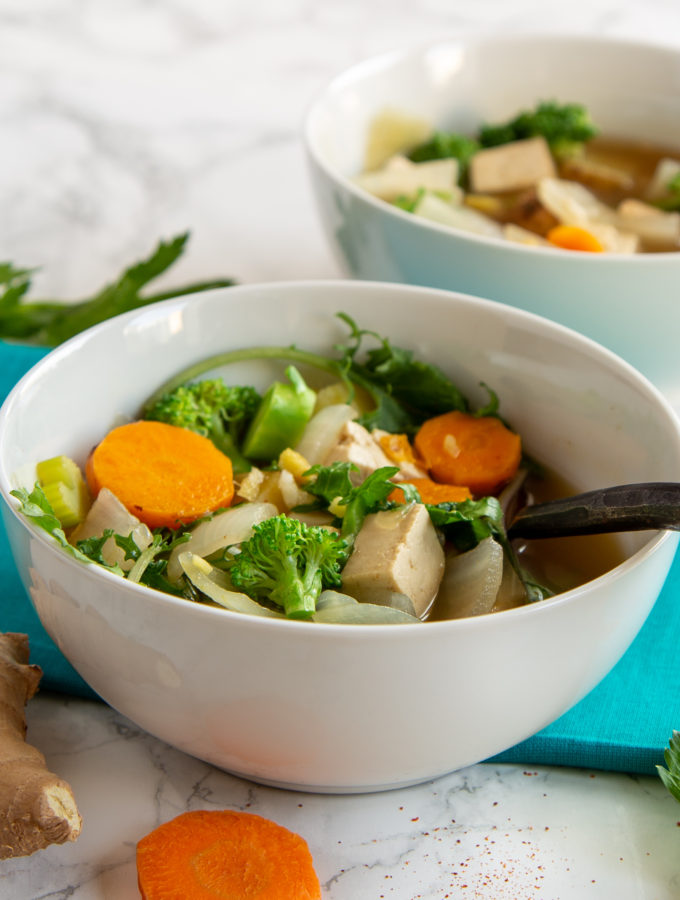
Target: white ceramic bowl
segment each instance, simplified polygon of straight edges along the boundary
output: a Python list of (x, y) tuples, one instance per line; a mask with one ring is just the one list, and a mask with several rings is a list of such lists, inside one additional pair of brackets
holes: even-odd
[(645, 373), (680, 407), (680, 368), (677, 362), (677, 335), (680, 330), (680, 252), (617, 256), (534, 248), (459, 232), (406, 213), (366, 194), (349, 180), (361, 170), (368, 126), (376, 114), (388, 106), (422, 117), (442, 128), (471, 133), (483, 122), (501, 121), (543, 99), (585, 103), (604, 134), (653, 141), (680, 149), (680, 51), (630, 42), (583, 37), (563, 38), (540, 36), (449, 40), (435, 45), (389, 54), (357, 65), (334, 80), (310, 109), (305, 125), (305, 140), (321, 217), (331, 244), (347, 273), (356, 278), (411, 283), (462, 291), (518, 306), (565, 324), (605, 344)]
[[(190, 363), (225, 349), (262, 344), (291, 344), (323, 351), (347, 336), (346, 328), (333, 315), (340, 310), (446, 369), (475, 401), (486, 399), (480, 379), (499, 392), (502, 414), (522, 433), (527, 450), (583, 490), (630, 481), (680, 479), (680, 429), (670, 406), (643, 377), (608, 351), (569, 330), (509, 306), (423, 288), (355, 282), (310, 282), (237, 287), (170, 301), (127, 314), (88, 331), (52, 352), (22, 379), (0, 410), (0, 479), (3, 512), (17, 563), (44, 626), (74, 667), (105, 700), (148, 731), (191, 754), (256, 781), (320, 791), (361, 791), (418, 782), (496, 754), (545, 726), (582, 697), (607, 673), (630, 644), (657, 597), (677, 544), (671, 533), (631, 534), (622, 539), (627, 559), (608, 574), (543, 603), (476, 619), (397, 626), (338, 626), (253, 618), (187, 602), (127, 582), (99, 568), (74, 561), (18, 515), (10, 493), (26, 464), (64, 452), (81, 461), (120, 415), (132, 416), (158, 384)], [(244, 370), (230, 367), (226, 372), (237, 383)]]

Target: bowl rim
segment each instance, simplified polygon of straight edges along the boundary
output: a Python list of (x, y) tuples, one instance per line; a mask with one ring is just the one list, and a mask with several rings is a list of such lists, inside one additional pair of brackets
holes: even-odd
[[(624, 359), (598, 342), (575, 330), (540, 315), (496, 301), (461, 292), (416, 285), (386, 282), (338, 279), (319, 279), (243, 284), (175, 297), (129, 311), (104, 321), (69, 339), (51, 350), (30, 368), (13, 387), (0, 407), (0, 456), (2, 449), (5, 422), (18, 402), (25, 385), (59, 363), (60, 358), (72, 355), (81, 344), (106, 331), (124, 329), (127, 324), (150, 313), (165, 317), (172, 311), (194, 303), (216, 302), (224, 295), (265, 292), (275, 296), (279, 291), (312, 293), (330, 288), (351, 293), (358, 291), (388, 291), (406, 295), (425, 295), (448, 301), (453, 298), (466, 304), (485, 306), (521, 322), (536, 323), (612, 362), (621, 374), (628, 374), (675, 426), (680, 442), (680, 418), (664, 395), (650, 380)], [(428, 632), (490, 627), (500, 615), (505, 622), (511, 617), (547, 614), (550, 609), (576, 601), (594, 585), (613, 584), (669, 542), (680, 537), (672, 531), (652, 531), (648, 540), (636, 551), (613, 568), (581, 585), (538, 602), (490, 614), (456, 619), (408, 623), (397, 629), (392, 625), (373, 625), (367, 629), (363, 625), (337, 624), (321, 630), (326, 635), (363, 633), (398, 636), (426, 624)], [(0, 458), (0, 494), (4, 511), (15, 518), (31, 539), (37, 540), (64, 565), (81, 567), (85, 578), (104, 579), (155, 604), (167, 604), (193, 611), (193, 615), (226, 616), (225, 622), (256, 622), (258, 628), (298, 629), (326, 624), (249, 615), (190, 601), (125, 579), (94, 563), (84, 563), (71, 556), (46, 532), (33, 526), (19, 511), (4, 477), (5, 471)]]
[(624, 266), (658, 265), (662, 260), (665, 266), (676, 264), (680, 258), (680, 251), (652, 251), (631, 254), (597, 253), (575, 250), (567, 252), (556, 247), (530, 246), (488, 235), (476, 234), (413, 215), (372, 195), (328, 163), (324, 155), (319, 149), (316, 137), (316, 119), (329, 98), (361, 80), (373, 71), (384, 70), (418, 59), (427, 53), (442, 47), (456, 46), (474, 48), (497, 45), (508, 46), (533, 45), (537, 42), (582, 48), (587, 45), (592, 49), (614, 47), (631, 52), (654, 52), (680, 61), (680, 47), (650, 40), (601, 36), (591, 34), (542, 32), (523, 32), (511, 35), (478, 35), (471, 37), (453, 37), (418, 43), (409, 47), (387, 51), (356, 62), (337, 73), (317, 93), (308, 106), (302, 120), (302, 136), (307, 158), (332, 181), (336, 182), (356, 200), (385, 215), (394, 216), (408, 227), (430, 231), (445, 237), (453, 235), (465, 244), (486, 246), (536, 258), (536, 251), (540, 251), (539, 258), (565, 261), (572, 258), (585, 265), (600, 266), (614, 264)]

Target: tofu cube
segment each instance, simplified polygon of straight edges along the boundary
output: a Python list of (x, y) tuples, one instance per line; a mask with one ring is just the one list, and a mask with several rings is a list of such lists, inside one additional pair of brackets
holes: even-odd
[(429, 609), (436, 595), (444, 573), (444, 552), (427, 510), (423, 504), (411, 504), (396, 509), (377, 512), (368, 516), (356, 539), (353, 551), (342, 573), (342, 590), (361, 602), (380, 603), (387, 595), (395, 592), (404, 594), (410, 598), (419, 617)]
[(470, 162), (469, 174), (471, 190), (476, 193), (491, 193), (516, 191), (531, 187), (544, 177), (556, 177), (556, 169), (554, 161), (547, 143), (543, 137), (535, 137), (481, 150), (474, 155)]
[(323, 465), (328, 466), (335, 462), (348, 462), (358, 467), (358, 472), (351, 473), (351, 477), (354, 483), (360, 483), (373, 472), (379, 468), (392, 465), (390, 460), (368, 430), (354, 420), (350, 420), (344, 424), (339, 434), (337, 443), (329, 450), (323, 461)]

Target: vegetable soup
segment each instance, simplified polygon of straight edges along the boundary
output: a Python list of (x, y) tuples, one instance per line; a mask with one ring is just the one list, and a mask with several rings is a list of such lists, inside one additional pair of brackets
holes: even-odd
[(584, 106), (545, 101), (501, 124), (482, 125), (474, 136), (436, 130), (428, 123), (389, 109), (377, 116), (369, 130), (364, 171), (354, 179), (356, 184), (378, 198), (432, 222), (468, 232), (530, 246), (601, 253), (677, 252), (680, 248), (680, 151), (600, 133)]
[[(37, 462), (35, 487), (13, 491), (24, 514), (84, 564), (96, 563), (118, 576), (191, 601), (213, 604), (243, 614), (334, 624), (410, 624), (491, 613), (544, 599), (604, 573), (623, 559), (614, 537), (525, 542), (508, 538), (507, 528), (516, 511), (528, 503), (573, 493), (556, 474), (541, 470), (527, 455), (521, 438), (501, 416), (500, 400), (488, 385), (486, 402), (476, 408), (445, 372), (339, 314), (349, 329), (348, 341), (326, 357), (295, 347), (251, 347), (205, 359), (158, 388), (134, 421), (119, 424), (101, 437), (82, 468), (65, 456)], [(261, 394), (251, 385), (233, 385), (211, 374), (241, 361), (279, 361), (282, 375)]]

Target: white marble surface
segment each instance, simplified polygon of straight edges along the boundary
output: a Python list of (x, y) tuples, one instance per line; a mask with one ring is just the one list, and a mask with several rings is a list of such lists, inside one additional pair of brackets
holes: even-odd
[[(337, 71), (373, 53), (461, 33), (538, 31), (584, 32), (650, 39), (680, 45), (680, 7), (675, 0), (573, 0), (570, 4), (539, 0), (327, 0), (33, 0), (0, 0), (0, 258), (42, 268), (35, 278), (35, 294), (65, 298), (84, 294), (151, 249), (159, 237), (192, 230), (188, 252), (167, 279), (173, 283), (231, 274), (243, 282), (339, 276), (317, 224), (298, 133), (302, 116), (313, 97)], [(0, 864), (0, 899), (124, 900), (137, 897), (134, 844), (147, 830), (187, 808), (244, 808), (272, 818), (303, 835), (309, 841), (326, 900), (440, 900), (458, 898), (670, 900), (680, 896), (680, 808), (656, 779), (564, 769), (480, 765), (418, 787), (369, 796), (323, 797), (261, 788), (217, 771), (158, 742), (101, 704), (44, 694), (29, 704), (29, 739), (46, 753), (51, 766), (73, 784), (85, 825), (79, 842)]]
[(54, 898), (81, 900), (133, 900), (137, 897), (134, 843), (150, 829), (187, 809), (240, 809), (266, 816), (306, 837), (326, 900), (441, 900), (459, 898), (498, 900), (612, 900), (669, 900), (680, 896), (680, 808), (657, 779), (544, 767), (479, 765), (417, 787), (363, 796), (321, 796), (261, 787), (231, 776), (162, 744), (100, 703), (42, 697), (30, 702), (29, 738), (45, 750), (49, 764), (72, 784), (85, 824), (76, 844), (51, 847), (33, 857), (0, 863), (0, 897), (15, 900)]

